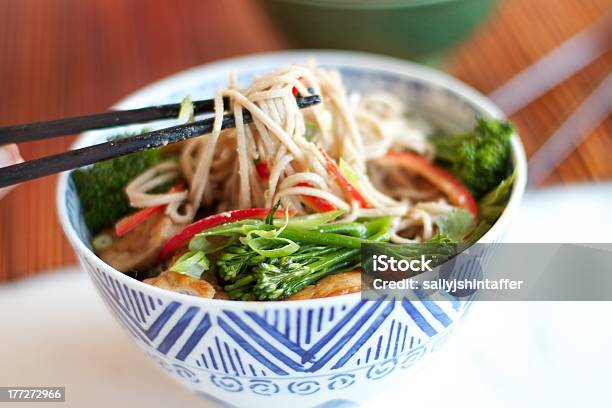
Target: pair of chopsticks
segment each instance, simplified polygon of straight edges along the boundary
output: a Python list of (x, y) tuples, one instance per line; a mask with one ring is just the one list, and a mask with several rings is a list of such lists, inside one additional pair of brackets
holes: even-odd
[[(608, 51), (612, 46), (612, 12), (608, 12), (595, 23), (574, 35), (488, 95), (509, 117), (515, 113), (571, 77)], [(612, 111), (612, 74), (608, 74), (597, 85), (576, 110), (572, 113), (531, 157), (528, 163), (528, 184), (536, 185), (543, 181), (581, 142), (583, 138), (608, 117)]]
[[(0, 188), (64, 171), (73, 169), (125, 155), (176, 143), (211, 132), (213, 127), (214, 117), (193, 122), (140, 134), (29, 161), (6, 167), (0, 169)], [(169, 104), (130, 110), (109, 112), (28, 124), (17, 125), (0, 128), (0, 145), (45, 139), (91, 130), (177, 117), (180, 110), (180, 104)], [(214, 99), (194, 101), (194, 114), (214, 113)], [(320, 103), (322, 98), (318, 95), (295, 98), (300, 109), (306, 108)], [(223, 115), (222, 129), (230, 128), (236, 125), (233, 113)], [(243, 122), (247, 124), (253, 121), (250, 112), (246, 111), (243, 114)], [(224, 99), (224, 106), (228, 106), (228, 101)]]

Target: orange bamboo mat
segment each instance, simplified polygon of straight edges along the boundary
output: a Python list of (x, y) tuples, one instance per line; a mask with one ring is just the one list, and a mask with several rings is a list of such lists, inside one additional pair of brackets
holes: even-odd
[[(45, 0), (0, 1), (0, 125), (101, 111), (123, 96), (152, 81), (185, 68), (221, 58), (287, 47), (285, 41), (272, 29), (254, 3), (248, 0), (201, 1), (182, 0), (179, 8), (175, 2), (159, 0)], [(566, 38), (592, 22), (612, 6), (609, 0), (509, 0), (502, 2), (494, 17), (456, 52), (450, 63), (450, 70), (460, 78), (485, 92), (490, 91)], [(54, 195), (55, 181), (53, 177), (23, 185), (0, 203), (0, 281), (24, 277), (41, 271), (76, 262), (60, 230), (55, 214)], [(517, 114), (514, 119), (522, 134), (529, 152), (533, 152), (610, 70), (612, 62), (610, 52), (576, 77)], [(612, 179), (612, 122), (608, 120), (550, 177), (549, 182)], [(68, 147), (73, 138), (67, 137), (52, 142), (30, 143), (22, 147), (23, 156), (28, 159), (58, 152)]]
[[(574, 34), (594, 22), (612, 8), (612, 0), (508, 0), (502, 2), (495, 16), (475, 33), (472, 39), (459, 48), (451, 62), (451, 73), (469, 83), (484, 93), (488, 93)], [(521, 134), (528, 155), (532, 154), (565, 120), (612, 70), (612, 51), (609, 51), (579, 73), (512, 117)], [(612, 179), (612, 120), (609, 116), (584, 142), (547, 180), (547, 184), (554, 183)]]

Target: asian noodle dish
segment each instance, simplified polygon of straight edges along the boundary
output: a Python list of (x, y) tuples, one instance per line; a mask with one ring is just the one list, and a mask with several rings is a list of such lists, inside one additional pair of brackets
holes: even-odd
[[(91, 244), (97, 255), (112, 267), (152, 286), (208, 298), (243, 300), (287, 300), (325, 297), (361, 291), (360, 246), (372, 242), (411, 243), (471, 243), (482, 237), (499, 216), (508, 200), (514, 176), (511, 168), (510, 140), (513, 130), (508, 122), (476, 117), (474, 129), (459, 134), (442, 134), (421, 118), (413, 116), (405, 102), (389, 91), (357, 93), (345, 88), (339, 72), (312, 66), (291, 65), (254, 78), (247, 88), (238, 87), (235, 76), (230, 74), (228, 87), (215, 93), (214, 127), (211, 133), (158, 149), (131, 154), (72, 172), (72, 177), (80, 197), (84, 219), (93, 237)], [(182, 102), (179, 122), (194, 121), (194, 108), (189, 97)], [(322, 103), (300, 110), (295, 96), (320, 95)], [(235, 116), (236, 128), (221, 129), (223, 114), (230, 112)], [(242, 123), (246, 111), (254, 119), (248, 124)]]

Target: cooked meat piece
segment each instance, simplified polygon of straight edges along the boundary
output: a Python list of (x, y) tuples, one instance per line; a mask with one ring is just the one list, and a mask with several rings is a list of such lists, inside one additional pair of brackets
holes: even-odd
[(196, 279), (187, 275), (182, 274), (170, 271), (166, 271), (157, 276), (158, 277), (143, 280), (143, 282), (160, 288), (180, 293), (207, 298), (213, 298), (216, 292), (213, 286), (208, 282), (204, 280)]
[(357, 271), (349, 271), (335, 274), (324, 278), (317, 282), (316, 284), (308, 286), (286, 299), (287, 300), (302, 300), (337, 296), (361, 291), (361, 272)]
[(159, 251), (162, 245), (170, 238), (181, 230), (185, 226), (181, 224), (176, 224), (167, 216), (164, 213), (160, 212), (151, 216), (131, 231), (121, 237), (115, 239), (110, 247), (102, 251), (98, 254), (102, 260), (116, 269), (122, 272), (126, 272), (132, 270), (141, 270), (151, 266), (155, 263)]

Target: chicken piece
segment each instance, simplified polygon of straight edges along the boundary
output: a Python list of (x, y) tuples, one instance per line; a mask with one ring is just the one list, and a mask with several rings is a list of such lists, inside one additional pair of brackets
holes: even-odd
[(325, 277), (313, 285), (310, 285), (284, 300), (300, 300), (322, 298), (343, 295), (361, 291), (361, 272), (357, 271), (351, 271), (349, 272), (344, 272)]
[(189, 295), (207, 298), (213, 298), (216, 292), (213, 286), (208, 282), (204, 280), (196, 279), (190, 276), (171, 271), (165, 271), (156, 277), (143, 280), (144, 283), (164, 289)]
[(123, 236), (115, 239), (110, 247), (98, 253), (99, 257), (114, 268), (122, 272), (127, 272), (133, 270), (142, 270), (153, 265), (156, 261), (159, 250), (166, 241), (184, 228), (184, 224), (176, 224), (167, 216), (163, 212), (159, 212), (150, 216), (150, 217)]

